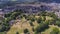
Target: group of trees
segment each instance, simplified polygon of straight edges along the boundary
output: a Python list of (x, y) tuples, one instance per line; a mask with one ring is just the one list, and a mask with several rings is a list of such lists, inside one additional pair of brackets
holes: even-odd
[(48, 28), (49, 28), (48, 24), (41, 22), (43, 23), (38, 24), (40, 25), (35, 29), (35, 34), (36, 34), (40, 33), (41, 34), (42, 30), (43, 31)]
[[(21, 13), (23, 13), (23, 11), (22, 10), (15, 10), (14, 12), (10, 12), (11, 13), (5, 14), (5, 17), (4, 20), (2, 20), (2, 22), (0, 23), (0, 33), (2, 31), (3, 32), (3, 31), (8, 31), (10, 29), (10, 24), (9, 24), (9, 21), (11, 21), (11, 20), (15, 20), (17, 16), (19, 16), (20, 15), (20, 16), (22, 18), (22, 17), (25, 17), (26, 20), (30, 20), (31, 22), (30, 23), (31, 26), (35, 26), (33, 24), (34, 21), (37, 21), (38, 24), (40, 25), (36, 27), (36, 29), (34, 30), (34, 27), (33, 30), (34, 30), (35, 34), (38, 34), (40, 32), (40, 33), (46, 29), (49, 28), (49, 25), (54, 24), (54, 25), (57, 25), (60, 26), (60, 21), (59, 18), (53, 12), (45, 12), (45, 11), (40, 12), (38, 16), (40, 16), (38, 19), (35, 18), (35, 16), (32, 15), (23, 15), (21, 16)], [(46, 21), (46, 16), (48, 16), (53, 18), (53, 20), (48, 20), (48, 21)], [(57, 29), (57, 30), (54, 29), (53, 31), (51, 32), (51, 34), (55, 34), (55, 33), (58, 33), (59, 31), (56, 31), (59, 30)], [(27, 29), (24, 30), (24, 33), (28, 33), (29, 31)], [(18, 32), (16, 34), (20, 34)], [(43, 16), (41, 17), (41, 16)], [(54, 32), (52, 33), (52, 32)], [(42, 17), (43, 17), (43, 18)]]
[[(40, 12), (38, 16), (40, 16), (40, 17), (36, 19), (35, 16), (31, 15), (24, 15), (22, 16), (26, 18), (25, 19), (32, 21), (30, 22), (29, 22), (31, 26), (35, 26), (33, 24), (34, 21), (38, 21), (36, 22), (40, 25), (38, 26), (37, 26), (35, 30), (33, 27), (33, 29), (35, 33), (36, 34), (40, 33), (46, 29), (49, 28), (49, 25), (53, 25), (52, 24), (60, 26), (60, 21), (58, 17), (56, 17), (58, 16), (53, 13), (55, 12), (44, 12), (46, 11), (42, 12), (44, 11)], [(54, 19), (48, 20), (46, 20), (46, 16), (53, 18)]]
[(16, 10), (7, 14), (5, 14), (5, 17), (0, 24), (0, 32), (8, 31), (10, 29), (11, 25), (9, 23), (10, 21), (16, 19), (16, 17), (22, 13), (22, 11), (20, 10)]
[[(44, 12), (46, 11), (42, 12), (44, 11), (41, 12), (37, 15), (40, 16), (40, 17), (36, 19), (35, 16), (31, 15), (25, 16), (27, 15), (24, 15), (25, 19), (32, 21), (30, 23), (31, 26), (35, 26), (33, 24), (34, 21), (38, 21), (36, 22), (40, 25), (38, 26), (37, 26), (35, 30), (33, 27), (35, 34), (36, 34), (40, 33), (41, 34), (42, 30), (43, 31), (48, 28), (50, 27), (48, 26), (53, 24), (59, 26), (60, 26), (60, 20), (57, 15), (54, 14), (54, 12)], [(46, 20), (46, 16), (53, 18), (50, 20)], [(53, 32), (50, 33), (53, 34)], [(54, 34), (56, 34), (55, 32)], [(57, 31), (57, 33), (58, 33), (58, 32)]]
[[(43, 31), (48, 28), (50, 27), (48, 26), (53, 24), (59, 26), (60, 26), (60, 19), (57, 17), (58, 16), (53, 13), (55, 12), (40, 12), (39, 16), (44, 16), (43, 17), (43, 19), (40, 17), (37, 19), (37, 23), (39, 23), (39, 27), (38, 25), (35, 31), (35, 34), (36, 34), (40, 33), (41, 34), (42, 30)], [(58, 34), (59, 30), (60, 29), (55, 28), (51, 33), (52, 34)], [(53, 18), (52, 20), (47, 20), (46, 22), (46, 16)]]

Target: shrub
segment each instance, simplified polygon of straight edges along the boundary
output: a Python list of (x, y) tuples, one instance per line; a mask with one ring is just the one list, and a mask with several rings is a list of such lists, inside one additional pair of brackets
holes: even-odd
[(43, 23), (39, 23), (41, 24), (36, 28), (35, 33), (38, 33), (43, 31), (48, 28), (49, 28), (48, 24)]
[(41, 16), (46, 16), (47, 11), (46, 13), (46, 11), (43, 11), (41, 12), (40, 13)]
[(19, 32), (16, 32), (16, 34), (19, 34)]
[(55, 25), (59, 26), (60, 28), (60, 21), (56, 21)]
[(7, 31), (11, 28), (10, 27), (9, 21), (15, 19), (17, 19), (15, 18), (23, 12), (24, 11), (18, 10), (16, 10), (7, 14), (5, 14), (5, 17), (0, 24), (0, 28), (1, 26), (0, 31), (0, 32), (3, 31), (1, 32)]
[(33, 33), (35, 30), (33, 26), (32, 29)]
[(35, 20), (35, 18), (31, 18), (31, 21), (34, 22)]
[(57, 28), (53, 28), (53, 30), (49, 33), (52, 34), (59, 34), (59, 29)]
[(28, 33), (29, 32), (27, 28), (26, 30), (25, 28), (24, 33)]
[(41, 23), (42, 19), (40, 16), (37, 20), (38, 23)]
[(34, 26), (32, 22), (29, 22), (31, 26)]

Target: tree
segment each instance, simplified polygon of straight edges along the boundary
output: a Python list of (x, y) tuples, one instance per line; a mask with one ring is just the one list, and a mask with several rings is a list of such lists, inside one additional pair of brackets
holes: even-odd
[(19, 32), (16, 32), (16, 34), (19, 34)]
[(25, 34), (29, 32), (28, 29), (25, 29), (24, 32)]
[[(46, 13), (49, 13), (45, 11), (41, 11), (38, 13), (38, 16), (46, 16)], [(47, 14), (48, 15), (48, 14)]]
[(5, 14), (5, 17), (0, 24), (0, 28), (1, 26), (0, 31), (1, 32), (8, 31), (9, 30), (11, 25), (9, 23), (10, 20), (16, 19), (16, 17), (20, 15), (23, 11), (19, 10), (16, 10), (7, 14)]
[(40, 16), (37, 20), (38, 23), (41, 23), (42, 19)]
[(33, 23), (34, 22), (29, 22), (31, 26), (34, 26)]
[(60, 28), (60, 21), (56, 21), (55, 25), (58, 25)]
[(54, 17), (52, 18), (57, 19), (57, 15), (53, 12), (47, 12), (46, 15), (47, 16)]
[(40, 32), (40, 33), (46, 29), (49, 28), (48, 24), (44, 23), (40, 23), (40, 25), (36, 28), (35, 32), (36, 34)]
[(35, 20), (35, 18), (31, 18), (31, 21), (34, 22)]

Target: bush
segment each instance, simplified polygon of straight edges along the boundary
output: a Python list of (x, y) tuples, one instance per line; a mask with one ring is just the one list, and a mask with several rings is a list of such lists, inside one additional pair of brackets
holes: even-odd
[(6, 34), (6, 30), (5, 32), (0, 32), (0, 34)]
[(29, 22), (31, 26), (34, 26), (32, 22)]
[(10, 13), (3, 15), (6, 17), (10, 17), (13, 12), (10, 12)]
[(33, 22), (36, 20), (34, 16), (29, 15), (25, 17), (25, 19), (30, 20)]
[(43, 23), (39, 23), (41, 24), (36, 28), (35, 33), (38, 33), (43, 31), (48, 28), (49, 28), (48, 24)]
[(29, 32), (28, 29), (25, 29), (24, 32), (25, 34)]
[(9, 21), (12, 20), (16, 19), (16, 17), (20, 15), (20, 14), (24, 12), (20, 10), (16, 10), (7, 14), (5, 14), (5, 17), (0, 24), (0, 28), (1, 26), (0, 31), (1, 32), (7, 31), (11, 28), (10, 27)]
[(31, 18), (31, 21), (34, 22), (35, 20), (35, 18)]
[(16, 32), (16, 34), (19, 34), (19, 32)]
[(49, 25), (55, 24), (56, 21), (52, 19), (53, 20), (46, 20), (45, 23), (47, 23)]
[(52, 18), (57, 19), (57, 14), (56, 16), (54, 12), (48, 12), (47, 11), (46, 16), (54, 17)]
[(49, 33), (52, 34), (59, 34), (59, 29), (57, 28), (53, 28), (53, 30)]
[(46, 11), (41, 11), (40, 14), (42, 16), (46, 16), (47, 11), (46, 13)]
[(59, 26), (60, 28), (60, 21), (56, 21), (55, 25)]
[(35, 30), (33, 26), (32, 29), (33, 33)]
[(40, 16), (37, 20), (38, 23), (41, 23), (42, 19)]

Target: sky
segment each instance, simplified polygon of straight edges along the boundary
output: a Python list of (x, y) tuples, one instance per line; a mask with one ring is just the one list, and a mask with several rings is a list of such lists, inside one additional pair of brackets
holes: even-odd
[(59, 2), (60, 4), (60, 0), (0, 0), (1, 1), (15, 1), (26, 2), (26, 1), (29, 2), (36, 2), (34, 1), (41, 2)]
[(36, 0), (0, 0), (1, 1), (38, 1)]

